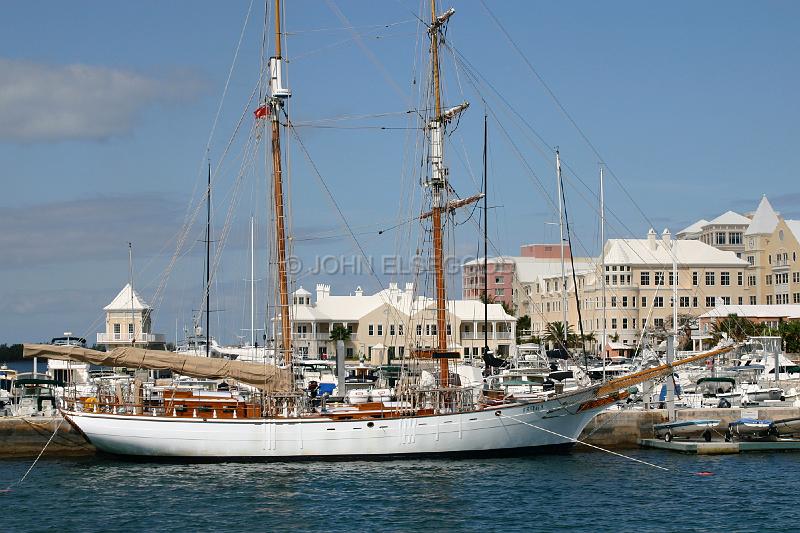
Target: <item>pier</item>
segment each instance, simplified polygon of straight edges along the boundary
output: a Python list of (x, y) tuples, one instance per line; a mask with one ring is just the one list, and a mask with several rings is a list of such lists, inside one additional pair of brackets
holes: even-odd
[(52, 438), (43, 456), (49, 457), (94, 455), (95, 451), (94, 447), (87, 442), (83, 436), (59, 416), (49, 417), (38, 416), (34, 417), (12, 417), (0, 418), (0, 458), (37, 457), (48, 442)]

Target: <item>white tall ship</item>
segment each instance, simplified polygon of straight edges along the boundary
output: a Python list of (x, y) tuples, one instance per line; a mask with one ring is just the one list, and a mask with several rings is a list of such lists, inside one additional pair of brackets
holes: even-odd
[[(71, 346), (25, 345), (28, 357), (68, 358), (102, 365), (164, 369), (199, 378), (229, 378), (243, 384), (234, 390), (207, 392), (164, 389), (157, 398), (142, 396), (142, 387), (135, 385), (131, 402), (114, 393), (70, 400), (63, 414), (99, 451), (123, 455), (207, 459), (281, 459), (327, 457), (351, 458), (385, 456), (506, 454), (571, 447), (596, 413), (627, 395), (626, 386), (672, 373), (672, 366), (666, 365), (588, 388), (582, 388), (541, 399), (519, 399), (503, 390), (459, 383), (449, 361), (460, 356), (448, 349), (443, 258), (443, 226), (451, 210), (479, 199), (480, 195), (463, 200), (447, 200), (451, 193), (444, 158), (445, 133), (449, 123), (467, 108), (466, 103), (450, 108), (442, 107), (438, 47), (453, 9), (439, 15), (432, 0), (429, 26), (431, 115), (425, 119), (425, 135), (428, 142), (429, 210), (419, 216), (431, 226), (435, 283), (436, 345), (428, 349), (408, 348), (405, 371), (395, 387), (359, 403), (328, 403), (297, 387), (293, 370), (287, 272), (281, 138), (289, 92), (283, 82), (284, 59), (281, 55), (281, 2), (276, 0), (273, 14), (275, 21), (275, 56), (269, 59), (269, 95), (255, 113), (265, 135), (271, 133), (277, 282), (276, 330), (281, 331), (275, 346), (275, 359), (281, 366), (200, 357), (128, 347), (102, 352)], [(715, 355), (710, 353), (683, 360), (681, 365)], [(421, 379), (434, 374), (436, 380)]]

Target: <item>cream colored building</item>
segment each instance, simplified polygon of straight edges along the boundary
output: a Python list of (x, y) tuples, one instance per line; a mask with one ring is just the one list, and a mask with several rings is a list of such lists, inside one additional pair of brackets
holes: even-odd
[(129, 284), (127, 284), (109, 304), (103, 308), (106, 314), (106, 328), (105, 332), (97, 334), (97, 344), (110, 348), (123, 345), (150, 348), (165, 348), (165, 336), (161, 334), (154, 334), (151, 330), (152, 326), (151, 319), (152, 307), (146, 304)]
[[(673, 305), (677, 305), (679, 315), (696, 317), (719, 305), (743, 305), (753, 291), (746, 284), (747, 261), (737, 257), (735, 252), (721, 250), (697, 240), (673, 240), (667, 230), (659, 237), (651, 228), (646, 239), (611, 239), (604, 245), (606, 289), (605, 307), (606, 327), (609, 337), (631, 347), (638, 344), (643, 330), (662, 331), (672, 323)], [(593, 334), (596, 340), (593, 349), (599, 349), (603, 327), (603, 309), (601, 263), (599, 258), (594, 266), (576, 270), (584, 335)], [(530, 295), (531, 318), (533, 335), (542, 335), (548, 322), (562, 322), (561, 274), (543, 276), (533, 285)], [(567, 320), (575, 334), (580, 333), (572, 272), (568, 270), (567, 280), (568, 302)], [(677, 261), (677, 280), (673, 276), (673, 253)], [(673, 289), (677, 285), (677, 302), (673, 302)]]
[[(746, 274), (746, 284), (749, 290), (744, 304), (751, 305), (780, 305), (800, 303), (800, 265), (797, 261), (800, 250), (800, 220), (783, 219), (773, 208), (766, 196), (763, 196), (754, 212), (741, 217), (739, 223), (726, 227), (731, 231), (722, 237), (722, 227), (700, 220), (678, 234), (683, 239), (706, 239), (712, 245), (721, 249), (735, 249), (748, 263)], [(735, 213), (729, 212), (717, 218), (725, 217), (727, 222), (735, 222)], [(741, 244), (736, 235), (738, 231), (742, 233)], [(735, 242), (731, 243), (731, 234)]]
[[(350, 337), (345, 343), (346, 356), (350, 358), (365, 358), (379, 363), (405, 355), (409, 348), (433, 348), (438, 340), (434, 300), (414, 295), (414, 285), (409, 283), (402, 288), (391, 282), (388, 288), (371, 295), (366, 295), (360, 287), (348, 295), (331, 295), (330, 285), (317, 284), (315, 298), (301, 286), (293, 295), (291, 312), (293, 345), (295, 350), (310, 357), (333, 356), (336, 343), (330, 339), (331, 330), (338, 325), (348, 329)], [(484, 343), (484, 309), (481, 301), (449, 301), (446, 320), (449, 350), (457, 351), (463, 356), (479, 356)], [(505, 312), (500, 304), (489, 304), (488, 309), (489, 347), (497, 353), (508, 354), (514, 349), (516, 319)], [(274, 327), (273, 333), (280, 334), (280, 327)]]

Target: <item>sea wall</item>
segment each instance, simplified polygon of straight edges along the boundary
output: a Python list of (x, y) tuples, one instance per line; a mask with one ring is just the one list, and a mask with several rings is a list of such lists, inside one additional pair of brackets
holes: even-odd
[(91, 455), (95, 453), (94, 447), (89, 444), (82, 435), (60, 417), (6, 417), (0, 418), (0, 458), (27, 457), (37, 457), (51, 437), (53, 437), (43, 456), (70, 456)]
[[(665, 409), (654, 409), (652, 410), (630, 410), (608, 411), (598, 414), (583, 431), (579, 440), (602, 447), (622, 449), (639, 447), (639, 439), (654, 438), (653, 425), (669, 420)], [(677, 420), (706, 419), (718, 419), (722, 421), (717, 431), (723, 433), (729, 422), (745, 417), (754, 417), (773, 420), (796, 417), (800, 417), (800, 407), (765, 407), (763, 408), (738, 408), (684, 409), (677, 411)], [(576, 449), (581, 449), (580, 444)]]

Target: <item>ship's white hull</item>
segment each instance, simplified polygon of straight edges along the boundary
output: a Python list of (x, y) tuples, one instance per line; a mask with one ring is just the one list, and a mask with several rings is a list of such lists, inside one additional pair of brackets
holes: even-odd
[(389, 455), (506, 453), (525, 449), (566, 447), (573, 444), (587, 424), (602, 407), (577, 412), (579, 406), (574, 403), (565, 407), (559, 399), (540, 403), (515, 405), (467, 413), (391, 419), (333, 421), (327, 418), (279, 419), (217, 419), (132, 416), (67, 411), (65, 415), (100, 451), (122, 455), (185, 458), (249, 458), (282, 459), (320, 457), (363, 457)]

